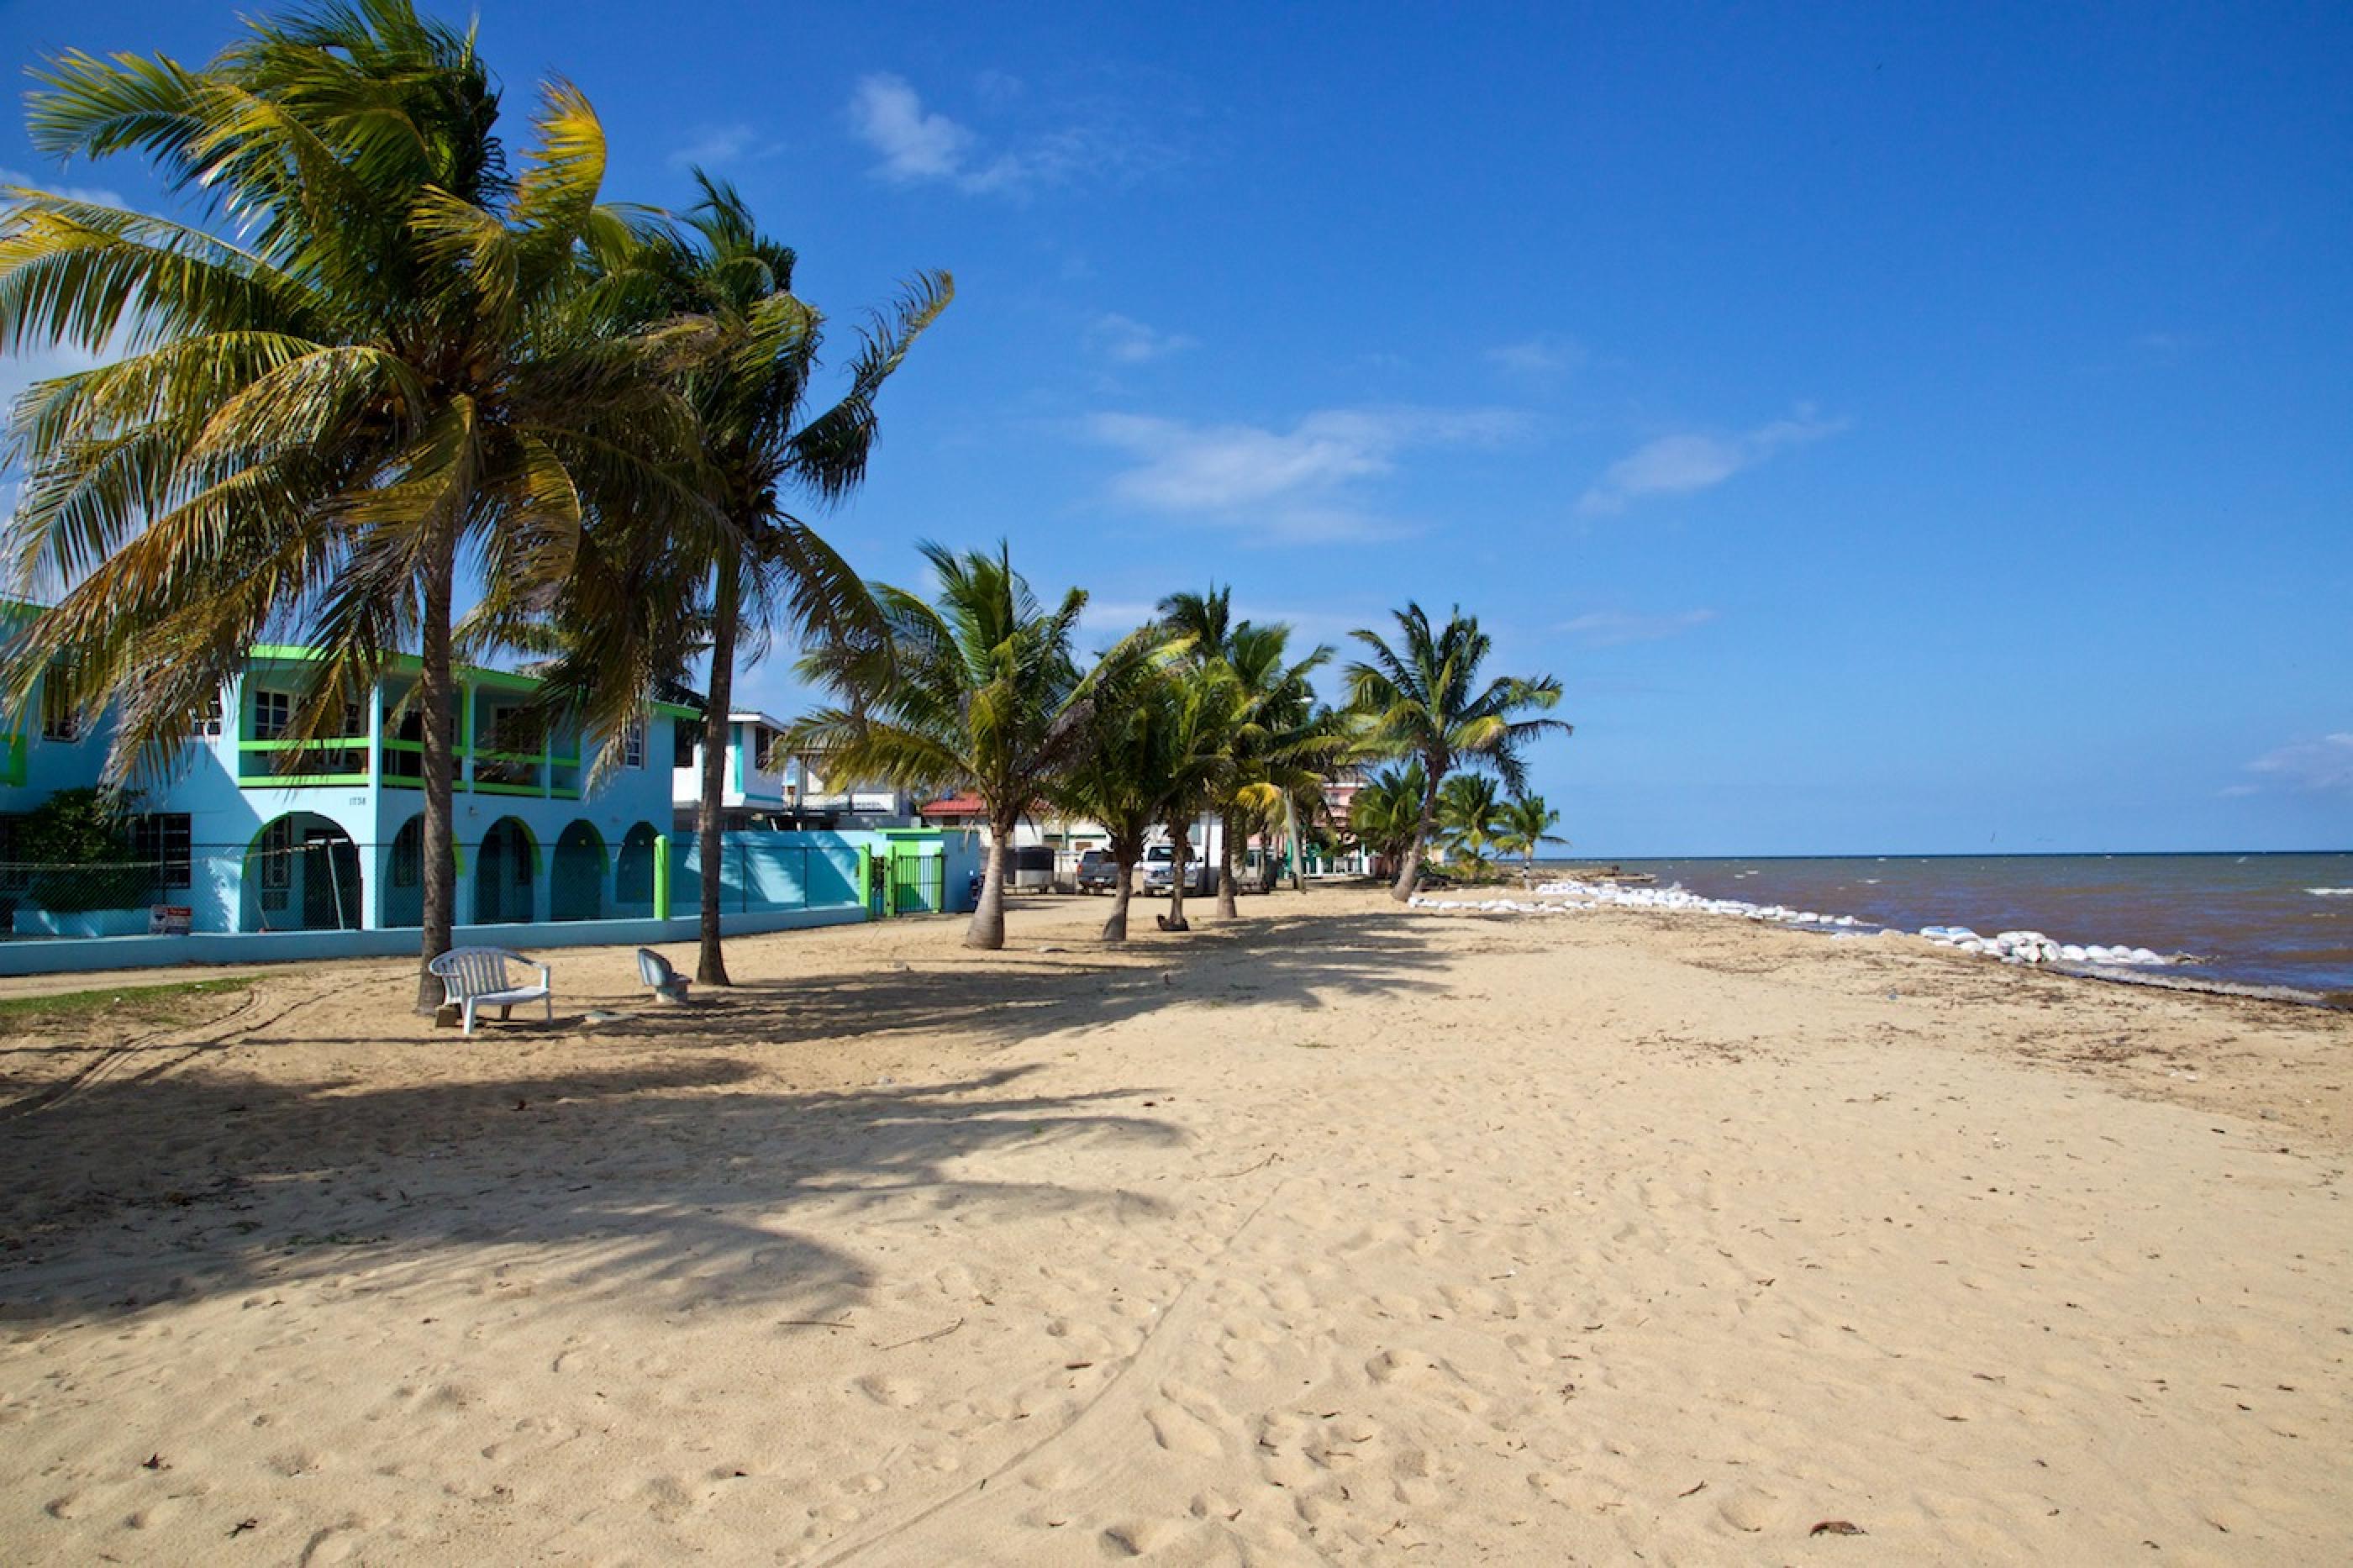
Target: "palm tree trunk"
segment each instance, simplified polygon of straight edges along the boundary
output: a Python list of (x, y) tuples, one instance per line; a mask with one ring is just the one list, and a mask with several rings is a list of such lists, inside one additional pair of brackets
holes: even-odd
[(1217, 906), (1219, 919), (1229, 921), (1239, 919), (1234, 854), (1235, 819), (1231, 813), (1224, 813), (1219, 818), (1219, 849), (1217, 889)]
[(421, 838), (421, 955), (416, 1011), (423, 1016), (438, 1016), (447, 990), (429, 969), (430, 962), (452, 948), (456, 890), (453, 774), (457, 762), (450, 710), (454, 681), (451, 655), (451, 618), (456, 552), (454, 536), (445, 528), (427, 547), (420, 646), (419, 702), (422, 708), (423, 818)]
[(1184, 913), (1184, 900), (1188, 879), (1189, 838), (1187, 822), (1171, 823), (1172, 870), (1169, 893), (1170, 910), (1161, 921), (1161, 929), (1173, 931), (1190, 931)]
[(1290, 858), (1290, 879), (1293, 891), (1303, 892), (1303, 844), (1301, 837), (1295, 798), (1286, 791), (1284, 798), (1286, 837)]
[(1134, 862), (1134, 858), (1121, 858), (1117, 863), (1117, 871), (1113, 907), (1102, 931), (1101, 939), (1107, 942), (1124, 942), (1127, 938), (1128, 917), (1132, 897)]
[(1392, 899), (1401, 902), (1410, 900), (1419, 883), (1424, 849), (1436, 829), (1437, 811), (1442, 771), (1431, 765), (1424, 799), (1412, 840), (1409, 846), (1391, 891)]
[(986, 853), (984, 877), (979, 897), (963, 944), (968, 947), (993, 951), (1002, 949), (1005, 941), (1004, 887), (1016, 820), (991, 823), (989, 842)]
[(723, 842), (723, 796), (728, 757), (733, 665), (738, 632), (739, 584), (733, 562), (723, 562), (717, 574), (698, 816), (700, 877), (700, 948), (696, 983), (723, 987), (731, 984), (724, 963), (721, 923)]

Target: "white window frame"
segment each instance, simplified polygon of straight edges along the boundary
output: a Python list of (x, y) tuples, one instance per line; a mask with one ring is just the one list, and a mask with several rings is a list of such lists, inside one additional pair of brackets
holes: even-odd
[[(252, 739), (259, 741), (283, 739), (290, 728), (294, 703), (292, 693), (282, 689), (257, 687), (251, 694)], [(279, 710), (273, 719), (266, 715), (271, 708)]]
[(622, 733), (622, 767), (640, 771), (646, 766), (649, 724), (644, 715), (638, 714), (626, 721)]

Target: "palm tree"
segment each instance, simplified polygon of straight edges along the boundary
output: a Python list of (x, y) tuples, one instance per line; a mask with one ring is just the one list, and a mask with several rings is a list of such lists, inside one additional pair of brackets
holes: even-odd
[(1426, 776), (1418, 759), (1402, 766), (1379, 770), (1358, 789), (1349, 804), (1346, 826), (1349, 835), (1373, 857), (1398, 863), (1412, 842), (1425, 793)]
[[(1229, 668), (1220, 662), (1184, 662), (1172, 669), (1172, 754), (1195, 759), (1197, 765), (1169, 781), (1162, 800), (1162, 824), (1168, 837), (1173, 853), (1169, 910), (1156, 921), (1163, 931), (1189, 931), (1184, 909), (1192, 848), (1189, 833), (1195, 821), (1231, 796), (1239, 767), (1235, 760), (1239, 735), (1248, 721), (1248, 696)], [(1147, 628), (1145, 637), (1156, 638), (1166, 636), (1160, 628)]]
[(819, 758), (831, 773), (919, 790), (968, 790), (980, 797), (989, 834), (986, 875), (965, 945), (997, 950), (1004, 942), (1003, 885), (1012, 837), (1021, 819), (1051, 793), (1088, 742), (1096, 684), (1131, 657), (1124, 645), (1083, 676), (1072, 657), (1072, 637), (1087, 595), (1075, 587), (1050, 612), (1010, 564), (1008, 548), (957, 554), (936, 543), (920, 546), (936, 581), (933, 601), (886, 584), (873, 590), (889, 641), (880, 649), (853, 641), (819, 646), (799, 662), (802, 675), (832, 689), (841, 704), (819, 709), (793, 728), (786, 749)]
[[(206, 217), (234, 220), (234, 236), (62, 195), (15, 189), (0, 223), (0, 353), (65, 344), (119, 362), (37, 384), (13, 409), (10, 455), (29, 475), (9, 537), (20, 584), (71, 584), (16, 645), (6, 683), (20, 698), (45, 668), (62, 662), (82, 710), (116, 710), (110, 783), (169, 755), (256, 642), (301, 636), (320, 651), (293, 731), (302, 740), (334, 733), (403, 647), (417, 649), (421, 668), (405, 703), (424, 711), (423, 960), (448, 948), (452, 917), (453, 647), (478, 652), (512, 616), (557, 594), (598, 517), (670, 515), (694, 507), (670, 468), (691, 450), (691, 413), (666, 376), (698, 350), (691, 323), (607, 335), (590, 259), (610, 273), (640, 237), (630, 218), (597, 202), (607, 161), (603, 130), (586, 98), (561, 81), (543, 88), (533, 142), (512, 176), (495, 128), (500, 97), (470, 35), (418, 16), (408, 0), (370, 0), (259, 22), (206, 67), (72, 52), (50, 63), (29, 103), (32, 142), (58, 157), (137, 151)], [(482, 602), (462, 623), (452, 618), (463, 565)], [(420, 962), (418, 1008), (438, 1005), (440, 988)]]
[[(831, 640), (880, 637), (871, 602), (857, 575), (807, 523), (786, 510), (788, 493), (835, 502), (861, 482), (877, 434), (876, 397), (913, 342), (954, 297), (946, 273), (923, 274), (898, 301), (893, 320), (869, 328), (842, 399), (814, 417), (803, 417), (821, 342), (822, 317), (791, 292), (796, 252), (761, 233), (737, 191), (696, 171), (702, 199), (684, 217), (685, 233), (662, 232), (638, 252), (624, 286), (630, 325), (687, 316), (709, 323), (710, 353), (684, 381), (700, 432), (698, 482), (712, 506), (703, 527), (630, 529), (599, 603), (574, 618), (582, 630), (556, 685), (639, 701), (643, 677), (661, 672), (682, 679), (693, 657), (708, 658), (698, 824), (701, 929), (698, 983), (727, 985), (721, 930), (723, 805), (727, 773), (732, 685), (739, 653), (754, 663), (766, 653), (776, 623)], [(612, 679), (636, 669), (640, 680)]]
[(1314, 765), (1337, 747), (1332, 729), (1318, 711), (1308, 677), (1334, 656), (1332, 648), (1319, 646), (1302, 660), (1288, 659), (1289, 626), (1231, 620), (1229, 589), (1212, 585), (1205, 594), (1180, 592), (1167, 595), (1156, 607), (1158, 624), (1196, 668), (1224, 668), (1238, 684), (1239, 711), (1229, 742), (1232, 754), (1227, 789), (1207, 804), (1219, 818), (1217, 895), (1220, 919), (1238, 919), (1235, 847), (1253, 830), (1270, 825), (1278, 811), (1290, 820), (1295, 838), (1295, 802), (1304, 795), (1320, 795), (1322, 777)]
[(1440, 794), (1438, 820), (1440, 832), (1450, 847), (1475, 869), (1484, 866), (1486, 849), (1494, 841), (1504, 805), (1491, 778), (1473, 773), (1458, 773), (1446, 780)]
[(1366, 658), (1345, 668), (1351, 703), (1363, 726), (1363, 742), (1373, 753), (1418, 759), (1424, 770), (1424, 794), (1414, 830), (1391, 892), (1399, 902), (1410, 899), (1419, 877), (1422, 852), (1436, 829), (1439, 793), (1450, 773), (1465, 764), (1493, 771), (1515, 795), (1525, 790), (1523, 748), (1544, 733), (1572, 731), (1563, 721), (1519, 716), (1551, 710), (1562, 697), (1560, 684), (1551, 677), (1498, 677), (1480, 685), (1480, 668), (1492, 652), (1492, 639), (1456, 607), (1442, 628), (1434, 629), (1418, 602), (1395, 614), (1399, 634), (1395, 647), (1374, 631), (1359, 628), (1351, 634), (1366, 649)]
[(1104, 941), (1125, 941), (1136, 865), (1142, 860), (1149, 836), (1173, 797), (1192, 797), (1222, 764), (1221, 757), (1194, 750), (1200, 733), (1184, 706), (1187, 697), (1181, 676), (1160, 660), (1138, 658), (1130, 662), (1100, 690), (1085, 746), (1051, 794), (1058, 806), (1090, 817), (1104, 826), (1118, 874), (1113, 907), (1101, 933)]
[(1496, 846), (1507, 853), (1519, 853), (1523, 858), (1522, 878), (1524, 885), (1533, 879), (1533, 864), (1541, 847), (1547, 844), (1567, 846), (1568, 841), (1550, 831), (1561, 822), (1560, 812), (1549, 808), (1541, 795), (1522, 795), (1504, 805), (1500, 816), (1500, 829), (1495, 838)]

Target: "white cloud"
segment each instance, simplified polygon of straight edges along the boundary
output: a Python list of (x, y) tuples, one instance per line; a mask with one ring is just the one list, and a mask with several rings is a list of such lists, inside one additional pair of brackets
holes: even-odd
[(2247, 784), (2239, 784), (2226, 786), (2217, 792), (2219, 798), (2239, 798), (2260, 794), (2260, 786)]
[[(2316, 741), (2298, 742), (2279, 747), (2247, 764), (2248, 771), (2257, 773), (2295, 790), (2316, 793), (2353, 793), (2353, 731), (2339, 731), (2325, 735)], [(2232, 786), (2236, 793), (2253, 793), (2258, 786)]]
[(857, 85), (849, 110), (854, 132), (883, 157), (877, 172), (892, 180), (904, 183), (957, 175), (975, 139), (971, 132), (945, 115), (925, 111), (913, 86), (895, 75), (877, 74), (862, 78)]
[[(1303, 658), (1319, 643), (1339, 647), (1346, 643), (1348, 631), (1356, 626), (1387, 624), (1379, 610), (1353, 615), (1327, 608), (1296, 610), (1270, 605), (1250, 599), (1238, 589), (1231, 606), (1231, 619), (1261, 625), (1282, 624), (1292, 628), (1291, 658)], [(1091, 599), (1081, 616), (1082, 641), (1089, 647), (1105, 647), (1155, 617), (1157, 603), (1144, 600)]]
[(0, 168), (0, 186), (22, 186), (38, 190), (70, 200), (96, 205), (121, 207), (128, 205), (121, 194), (110, 188), (56, 184), (37, 175), (11, 168)]
[(1089, 348), (1114, 363), (1138, 364), (1198, 346), (1196, 339), (1182, 333), (1163, 332), (1133, 319), (1118, 313), (1103, 313), (1088, 325), (1084, 336)]
[(1507, 410), (1330, 409), (1310, 414), (1287, 431), (1239, 424), (1200, 425), (1147, 416), (1103, 412), (1087, 422), (1086, 434), (1096, 443), (1124, 451), (1137, 460), (1111, 481), (1114, 498), (1140, 508), (1266, 529), (1291, 542), (1364, 538), (1398, 531), (1396, 526), (1361, 510), (1352, 496), (1360, 482), (1388, 475), (1409, 448), (1440, 445), (1493, 444), (1517, 433), (1524, 422)]
[(1655, 437), (1609, 466), (1599, 480), (1581, 496), (1577, 510), (1589, 515), (1617, 513), (1635, 500), (1694, 493), (1715, 486), (1789, 447), (1804, 445), (1843, 431), (1848, 421), (1820, 418), (1810, 406), (1801, 405), (1791, 417), (1772, 421), (1744, 433), (1725, 437), (1691, 432)]
[(748, 122), (738, 121), (698, 128), (694, 140), (669, 153), (668, 163), (675, 168), (701, 167), (715, 169), (736, 163), (759, 161), (776, 156), (784, 151), (783, 142), (766, 137)]
[[(989, 148), (976, 131), (942, 112), (925, 109), (918, 91), (902, 77), (878, 72), (859, 79), (848, 112), (852, 132), (881, 156), (874, 173), (898, 184), (944, 183), (968, 193), (1018, 195), (1088, 174), (1120, 174), (1165, 158), (1124, 125), (1117, 111), (1099, 107), (1082, 112), (1076, 121), (1032, 131), (1009, 145)], [(1024, 96), (1019, 82), (983, 73), (975, 89), (985, 103), (1000, 110), (1011, 108)]]
[(1528, 339), (1488, 349), (1482, 357), (1488, 362), (1515, 374), (1540, 376), (1559, 374), (1580, 366), (1588, 356), (1581, 346), (1573, 342), (1549, 333), (1539, 333)]
[(1612, 611), (1589, 612), (1560, 624), (1558, 630), (1576, 637), (1590, 647), (1608, 647), (1663, 639), (1706, 625), (1717, 619), (1717, 612), (1710, 608), (1698, 608), (1676, 613), (1648, 615)]

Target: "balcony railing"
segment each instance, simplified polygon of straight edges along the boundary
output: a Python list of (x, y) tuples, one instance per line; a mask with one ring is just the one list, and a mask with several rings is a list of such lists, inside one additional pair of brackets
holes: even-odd
[[(379, 767), (371, 773), (365, 736), (312, 741), (279, 739), (238, 741), (237, 783), (244, 788), (348, 787), (379, 783), (385, 787), (422, 789), (425, 778), (423, 741), (387, 737), (377, 743)], [(578, 799), (581, 795), (581, 760), (577, 753), (558, 757), (549, 747), (533, 753), (460, 747), (453, 749), (453, 790), (546, 798)]]

